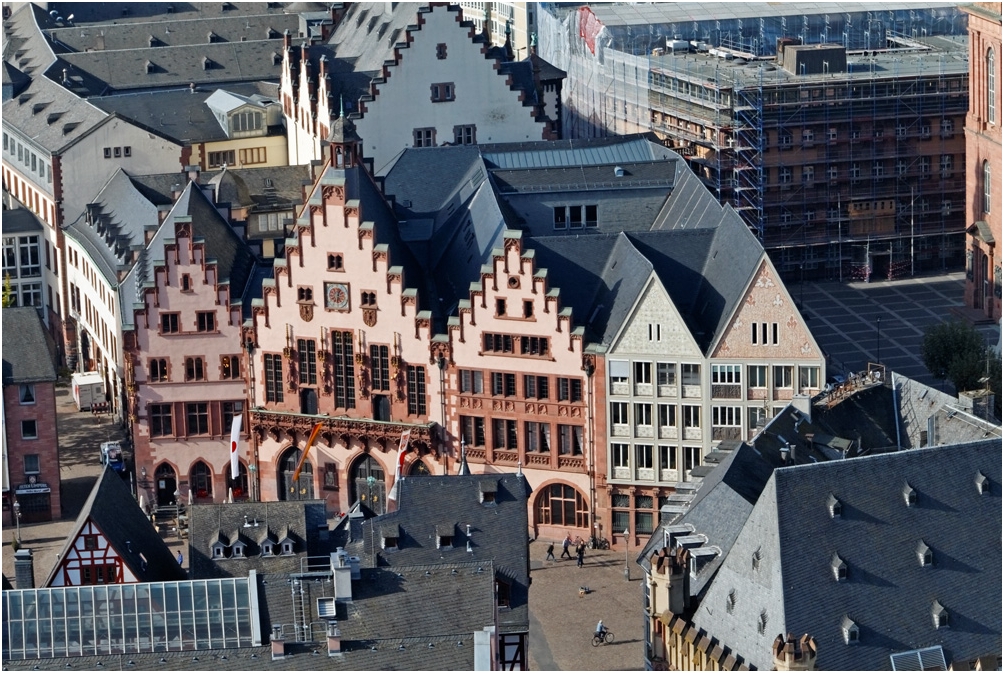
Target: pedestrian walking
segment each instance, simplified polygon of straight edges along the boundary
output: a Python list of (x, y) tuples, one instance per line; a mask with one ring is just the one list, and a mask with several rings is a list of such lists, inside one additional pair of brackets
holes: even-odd
[(576, 547), (577, 561), (577, 566), (581, 568), (583, 566), (583, 562), (585, 550), (585, 544), (581, 543)]
[(554, 544), (552, 541), (548, 546), (546, 552), (546, 556), (545, 561), (556, 561), (554, 554)]
[(571, 560), (572, 557), (569, 551), (569, 547), (570, 547), (572, 543), (572, 539), (569, 532), (566, 536), (562, 543), (563, 550), (560, 558), (568, 558)]
[(184, 559), (182, 552), (179, 551), (177, 555), (176, 560), (179, 565), (183, 565)]

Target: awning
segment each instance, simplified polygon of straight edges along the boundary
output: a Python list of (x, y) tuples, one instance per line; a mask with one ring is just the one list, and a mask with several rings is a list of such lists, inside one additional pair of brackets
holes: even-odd
[(995, 240), (992, 231), (989, 225), (986, 221), (980, 220), (975, 222), (967, 228), (967, 233), (990, 245), (995, 245)]

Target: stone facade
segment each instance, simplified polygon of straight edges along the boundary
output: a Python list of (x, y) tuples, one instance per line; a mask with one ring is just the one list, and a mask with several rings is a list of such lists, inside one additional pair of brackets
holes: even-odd
[(1002, 107), (1002, 19), (1000, 3), (978, 2), (962, 7), (968, 13), (970, 86), (969, 110), (966, 119), (966, 285), (965, 298), (966, 306), (976, 310), (993, 320), (1000, 320), (1002, 296), (1001, 255), (998, 249), (1001, 239), (1001, 201), (1002, 141), (1001, 125), (1004, 114)]

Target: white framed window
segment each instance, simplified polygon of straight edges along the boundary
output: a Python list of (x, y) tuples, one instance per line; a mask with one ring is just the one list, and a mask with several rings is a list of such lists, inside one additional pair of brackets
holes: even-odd
[(34, 385), (30, 384), (21, 384), (19, 387), (19, 405), (32, 405), (36, 403)]
[(749, 387), (756, 388), (767, 388), (767, 365), (750, 365), (748, 368)]
[(808, 165), (803, 167), (802, 172), (802, 180), (803, 184), (812, 184), (814, 181), (814, 166)]
[(996, 67), (995, 52), (993, 48), (987, 50), (986, 61), (986, 65), (987, 117), (987, 121), (991, 124), (996, 124)]
[(23, 456), (24, 474), (40, 474), (40, 458), (39, 454), (26, 454)]
[(983, 161), (982, 181), (983, 203), (983, 212), (987, 214), (991, 213), (992, 197), (992, 170), (989, 161)]
[(820, 389), (819, 380), (820, 372), (819, 367), (811, 366), (799, 366), (799, 388), (803, 390), (808, 389)]
[(792, 379), (793, 371), (793, 366), (787, 366), (775, 365), (773, 368), (774, 388), (792, 388), (793, 383)]
[(767, 416), (767, 410), (763, 407), (748, 407), (748, 426), (751, 431), (766, 424)]
[(737, 364), (728, 364), (726, 365), (712, 365), (712, 383), (721, 384), (741, 384), (741, 372), (742, 366)]
[(712, 408), (712, 424), (715, 426), (721, 426), (740, 427), (742, 419), (741, 407), (733, 406), (716, 406)]
[(701, 407), (694, 405), (683, 405), (683, 420), (685, 428), (701, 428)]
[(610, 407), (611, 423), (614, 425), (626, 425), (629, 423), (628, 412), (628, 402), (611, 402)]
[(636, 403), (634, 406), (634, 410), (635, 426), (652, 426), (652, 404)]
[(792, 180), (792, 170), (788, 167), (779, 167), (779, 182), (782, 184), (790, 184)]
[(629, 444), (613, 443), (611, 446), (611, 460), (614, 467), (626, 468), (629, 467)]
[(829, 165), (827, 171), (827, 175), (829, 180), (834, 180), (838, 179), (839, 173), (838, 166), (834, 165)]
[(860, 178), (861, 171), (859, 163), (852, 163), (850, 169), (850, 174), (851, 178), (856, 180)]
[(635, 361), (634, 363), (634, 384), (651, 384), (652, 362)]
[(661, 341), (661, 324), (657, 323), (650, 323), (648, 326), (648, 337), (650, 342), (657, 342)]
[(38, 439), (37, 428), (37, 422), (33, 419), (21, 420), (21, 439)]

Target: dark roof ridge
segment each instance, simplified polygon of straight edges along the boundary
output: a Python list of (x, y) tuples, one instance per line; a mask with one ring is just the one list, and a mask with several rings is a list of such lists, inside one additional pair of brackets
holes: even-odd
[(792, 478), (796, 471), (823, 469), (838, 469), (838, 466), (844, 466), (848, 463), (861, 464), (861, 461), (875, 461), (873, 462), (895, 460), (894, 456), (924, 452), (928, 454), (949, 450), (956, 451), (969, 448), (990, 450), (988, 446), (983, 447), (979, 445), (987, 445), (990, 441), (994, 441), (1000, 449), (999, 437), (990, 437), (986, 439), (974, 440), (958, 443), (908, 449), (863, 455), (848, 459), (813, 462), (775, 468), (775, 472), (779, 474), (779, 478)]

